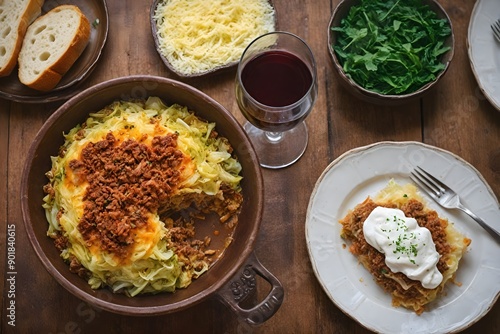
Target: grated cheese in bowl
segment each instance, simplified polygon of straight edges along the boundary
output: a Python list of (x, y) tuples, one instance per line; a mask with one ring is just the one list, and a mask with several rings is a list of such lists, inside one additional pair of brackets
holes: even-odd
[(261, 35), (275, 30), (275, 11), (268, 0), (159, 0), (154, 10), (153, 19), (156, 29), (156, 36), (157, 48), (162, 56), (166, 59), (173, 70), (181, 76), (193, 76), (200, 75), (237, 62), (246, 47), (252, 40)]

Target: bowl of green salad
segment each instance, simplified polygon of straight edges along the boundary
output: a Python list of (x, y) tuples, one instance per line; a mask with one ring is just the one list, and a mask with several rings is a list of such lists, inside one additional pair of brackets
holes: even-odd
[(454, 35), (451, 21), (444, 9), (436, 0), (342, 0), (334, 10), (328, 28), (328, 48), (335, 68), (343, 85), (355, 96), (365, 101), (377, 104), (392, 105), (405, 103), (419, 98), (433, 88), (447, 71), (454, 54)]

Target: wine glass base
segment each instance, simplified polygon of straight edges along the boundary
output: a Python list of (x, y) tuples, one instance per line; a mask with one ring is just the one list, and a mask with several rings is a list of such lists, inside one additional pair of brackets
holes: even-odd
[(279, 139), (275, 138), (271, 138), (264, 132), (247, 121), (244, 125), (244, 129), (250, 138), (258, 157), (261, 166), (266, 168), (275, 169), (283, 168), (291, 165), (297, 161), (303, 154), (307, 148), (308, 140), (308, 130), (305, 122), (302, 122), (292, 129), (281, 133), (281, 137)]

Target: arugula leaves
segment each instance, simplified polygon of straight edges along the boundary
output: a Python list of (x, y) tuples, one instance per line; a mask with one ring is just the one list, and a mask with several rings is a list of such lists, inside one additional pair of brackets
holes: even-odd
[(446, 39), (451, 33), (451, 27), (446, 19), (438, 19), (437, 14), (419, 0), (361, 0), (360, 4), (351, 8), (348, 14), (341, 22), (340, 26), (330, 28), (338, 32), (337, 41), (333, 47), (346, 74), (365, 89), (388, 95), (398, 95), (414, 92), (427, 83), (435, 79), (438, 73), (444, 69), (445, 65), (440, 62), (440, 57), (451, 48), (444, 45)]

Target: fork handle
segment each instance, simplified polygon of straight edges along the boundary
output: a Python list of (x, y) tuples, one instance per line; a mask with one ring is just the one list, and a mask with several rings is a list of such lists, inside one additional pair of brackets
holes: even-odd
[(484, 222), (484, 220), (483, 220), (467, 208), (465, 207), (461, 204), (460, 204), (456, 207), (461, 210), (467, 214), (478, 223), (479, 223), (481, 227), (482, 227), (495, 238), (497, 242), (500, 242), (500, 232), (497, 231)]

